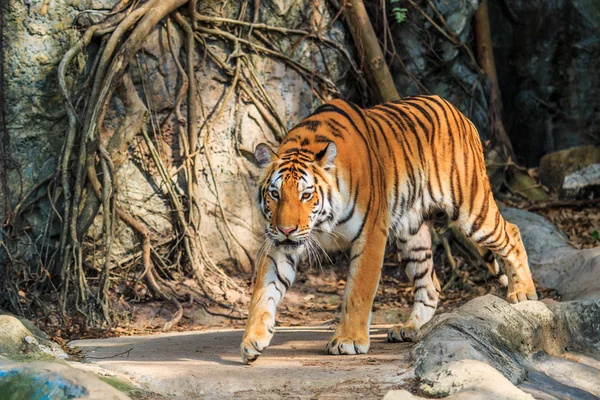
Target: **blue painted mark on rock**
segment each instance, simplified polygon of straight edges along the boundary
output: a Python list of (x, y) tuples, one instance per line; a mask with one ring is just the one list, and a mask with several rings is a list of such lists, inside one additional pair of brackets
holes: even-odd
[(58, 400), (78, 398), (87, 394), (86, 389), (78, 385), (72, 383), (57, 374), (49, 372), (47, 374), (20, 369), (14, 369), (0, 370), (0, 400), (20, 400), (24, 399), (33, 400)]

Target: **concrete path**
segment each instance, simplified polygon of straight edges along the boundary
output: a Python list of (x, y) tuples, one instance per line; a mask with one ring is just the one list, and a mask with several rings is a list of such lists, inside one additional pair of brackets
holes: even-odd
[[(85, 363), (91, 363), (110, 371), (125, 375), (152, 393), (183, 398), (235, 398), (239, 399), (270, 398), (307, 398), (334, 399), (365, 398), (381, 399), (388, 390), (404, 388), (410, 384), (413, 376), (410, 360), (410, 344), (386, 344), (387, 329), (373, 328), (371, 335), (372, 344), (369, 354), (357, 356), (327, 356), (324, 351), (326, 342), (332, 333), (331, 328), (311, 328), (279, 328), (270, 346), (252, 366), (246, 366), (240, 362), (239, 350), (242, 334), (242, 330), (230, 330), (172, 333), (148, 336), (123, 337), (97, 340), (82, 340), (71, 343), (85, 353)], [(110, 358), (102, 358), (125, 352), (130, 349), (129, 353)]]

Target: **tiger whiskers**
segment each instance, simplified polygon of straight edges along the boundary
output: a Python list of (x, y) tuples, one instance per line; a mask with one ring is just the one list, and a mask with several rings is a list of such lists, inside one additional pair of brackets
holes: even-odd
[(320, 267), (322, 273), (324, 274), (325, 272), (322, 265), (322, 258), (319, 253), (320, 253), (319, 250), (322, 251), (325, 256), (328, 260), (330, 264), (334, 264), (333, 263), (322, 244), (318, 241), (318, 239), (314, 237), (310, 237), (309, 242), (310, 246), (319, 262), (319, 269)]
[(325, 234), (329, 235), (330, 237), (333, 241), (340, 251), (343, 251), (342, 247), (338, 243), (337, 239), (340, 239), (340, 235), (342, 237), (341, 238), (347, 241), (347, 240), (346, 236), (340, 233), (333, 232), (322, 230), (324, 229), (317, 228), (313, 228), (314, 231)]
[[(320, 256), (313, 241), (314, 239), (310, 236), (306, 242), (307, 251), (309, 259), (309, 264), (312, 265), (314, 260), (316, 263), (321, 269), (323, 272), (322, 265), (322, 261)], [(312, 259), (311, 257), (312, 254)]]
[(329, 256), (326, 250), (320, 241), (316, 238), (316, 237), (312, 239), (317, 246), (323, 253), (331, 265), (333, 262), (331, 258)]

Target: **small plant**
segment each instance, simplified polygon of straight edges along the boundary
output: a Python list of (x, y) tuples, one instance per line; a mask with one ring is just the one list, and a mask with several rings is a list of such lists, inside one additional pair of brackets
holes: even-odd
[(391, 11), (392, 11), (395, 21), (399, 24), (406, 20), (407, 14), (406, 16), (407, 10), (406, 8), (397, 7), (401, 0), (390, 0), (390, 3), (392, 7)]

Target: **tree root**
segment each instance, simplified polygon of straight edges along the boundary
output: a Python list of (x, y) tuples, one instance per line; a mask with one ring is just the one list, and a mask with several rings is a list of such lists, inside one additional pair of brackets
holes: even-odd
[[(338, 93), (334, 82), (281, 51), (264, 33), (278, 37), (295, 35), (341, 52), (354, 72), (360, 74), (356, 64), (340, 44), (323, 36), (324, 30), (288, 29), (257, 23), (257, 13), (253, 23), (198, 14), (196, 0), (150, 0), (140, 3), (121, 0), (101, 23), (88, 27), (75, 45), (66, 52), (58, 68), (59, 86), (68, 118), (68, 126), (56, 173), (43, 179), (26, 194), (13, 211), (11, 225), (14, 235), (27, 233), (17, 222), (42, 199), (48, 198), (52, 210), (40, 238), (28, 238), (40, 258), (42, 278), (27, 273), (20, 279), (15, 278), (7, 288), (12, 307), (22, 313), (27, 309), (18, 294), (25, 285), (55, 284), (61, 311), (65, 317), (74, 310), (84, 316), (87, 325), (98, 325), (97, 315), (110, 325), (117, 321), (110, 300), (114, 282), (141, 260), (142, 276), (153, 297), (170, 302), (176, 311), (162, 329), (170, 329), (179, 323), (183, 314), (182, 299), (169, 280), (174, 277), (157, 251), (157, 264), (153, 265), (150, 233), (145, 223), (135, 218), (117, 201), (119, 168), (129, 160), (128, 150), (140, 132), (173, 210), (176, 230), (175, 239), (154, 241), (158, 247), (172, 241), (173, 251), (167, 257), (185, 265), (184, 273), (194, 278), (203, 293), (188, 293), (191, 298), (203, 297), (223, 308), (233, 309), (231, 305), (215, 299), (206, 282), (209, 278), (217, 281), (221, 287), (242, 290), (211, 260), (200, 235), (201, 215), (197, 169), (201, 157), (209, 164), (211, 189), (216, 193), (216, 216), (224, 221), (228, 242), (253, 264), (252, 258), (231, 227), (212, 164), (210, 148), (212, 130), (233, 97), (243, 95), (252, 102), (277, 138), (283, 138), (287, 128), (259, 79), (251, 60), (241, 49), (246, 49), (282, 60), (308, 82), (318, 98), (323, 99)], [(145, 40), (161, 20), (166, 20), (168, 44), (181, 79), (172, 111), (163, 123), (174, 117), (182, 148), (182, 163), (175, 173), (183, 170), (186, 183), (184, 188), (178, 186), (155, 144), (146, 131), (146, 127), (156, 110), (142, 101), (128, 71), (129, 65), (139, 52)], [(198, 43), (204, 48), (204, 55), (220, 66), (232, 82), (216, 112), (209, 120), (201, 121), (195, 73), (195, 54)], [(112, 255), (119, 219), (139, 237), (141, 251), (126, 260), (127, 269)], [(74, 59), (85, 51), (95, 38), (100, 38), (100, 49), (81, 85), (67, 86), (67, 74)], [(125, 110), (115, 131), (105, 130), (104, 121), (112, 96), (118, 96)], [(218, 57), (205, 40), (210, 36), (235, 47), (234, 53), (224, 60)], [(95, 243), (83, 242), (101, 210), (102, 251), (97, 252)], [(171, 20), (183, 29), (186, 49), (183, 57), (175, 53)], [(49, 233), (58, 220), (60, 240), (52, 245)], [(187, 127), (180, 109), (185, 99), (187, 107)], [(9, 265), (18, 266), (19, 259), (8, 252)], [(223, 26), (233, 28), (234, 33), (224, 30)], [(313, 81), (319, 84), (319, 91), (314, 88)], [(184, 69), (180, 57), (186, 60)]]

